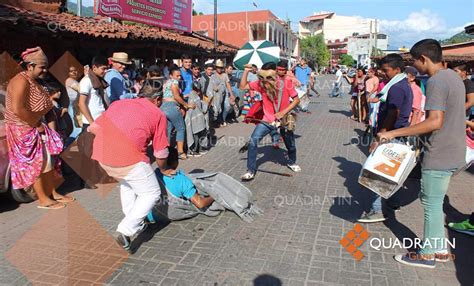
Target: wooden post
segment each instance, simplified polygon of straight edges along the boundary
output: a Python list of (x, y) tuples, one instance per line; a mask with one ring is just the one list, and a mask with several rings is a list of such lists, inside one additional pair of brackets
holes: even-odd
[(362, 122), (362, 118), (360, 117), (362, 117), (361, 104), (361, 96), (362, 92), (360, 91), (359, 90), (357, 98), (358, 108), (358, 121), (361, 122)]

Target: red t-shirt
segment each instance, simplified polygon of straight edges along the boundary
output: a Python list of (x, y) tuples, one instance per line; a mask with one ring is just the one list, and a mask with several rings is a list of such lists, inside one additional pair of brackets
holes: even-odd
[[(263, 120), (270, 123), (276, 121), (275, 114), (275, 110), (273, 102), (267, 94), (265, 90), (261, 86), (261, 81), (257, 80), (249, 83), (250, 89), (258, 92), (262, 95), (263, 103), (263, 109), (264, 115)], [(280, 111), (286, 109), (290, 104), (290, 97), (293, 98), (297, 97), (298, 95), (290, 78), (285, 78), (284, 83), (282, 96), (282, 100), (280, 108)], [(280, 83), (283, 80), (277, 79), (277, 86), (275, 104), (278, 108), (278, 97), (280, 88)]]
[(96, 160), (105, 165), (112, 167), (123, 167), (130, 166), (142, 161), (149, 163), (149, 159), (146, 151), (150, 142), (152, 142), (155, 158), (161, 158), (161, 154), (167, 151), (168, 144), (167, 131), (167, 119), (163, 112), (155, 105), (145, 98), (138, 99), (127, 99), (116, 101), (103, 113), (99, 116), (91, 126), (94, 134), (96, 135), (94, 141), (92, 159)]

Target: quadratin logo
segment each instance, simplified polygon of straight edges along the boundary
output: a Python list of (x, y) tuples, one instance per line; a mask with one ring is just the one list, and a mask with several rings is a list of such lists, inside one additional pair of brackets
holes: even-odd
[(367, 241), (370, 235), (360, 224), (355, 224), (354, 228), (347, 233), (340, 241), (340, 244), (358, 261), (362, 260), (364, 255), (358, 248), (366, 241)]

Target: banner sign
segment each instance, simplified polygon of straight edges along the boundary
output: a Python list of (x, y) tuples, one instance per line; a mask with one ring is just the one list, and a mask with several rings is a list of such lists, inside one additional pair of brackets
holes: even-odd
[(99, 0), (98, 9), (98, 14), (114, 18), (130, 21), (137, 22), (159, 27), (187, 32), (192, 32), (192, 0)]

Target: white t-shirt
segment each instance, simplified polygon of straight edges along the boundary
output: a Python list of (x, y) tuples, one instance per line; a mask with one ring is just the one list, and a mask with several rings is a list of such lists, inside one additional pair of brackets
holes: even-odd
[[(92, 83), (89, 77), (84, 77), (80, 82), (80, 94), (88, 96), (87, 101), (86, 101), (92, 117), (95, 121), (105, 110), (102, 100), (98, 92), (98, 90), (93, 88)], [(84, 124), (90, 124), (84, 115), (82, 115), (82, 120)]]
[(78, 94), (76, 90), (72, 88), (74, 88), (78, 89), (79, 87), (79, 83), (75, 80), (71, 78), (68, 78), (65, 82), (67, 92), (69, 97), (70, 102), (71, 106), (73, 103), (77, 98)]

